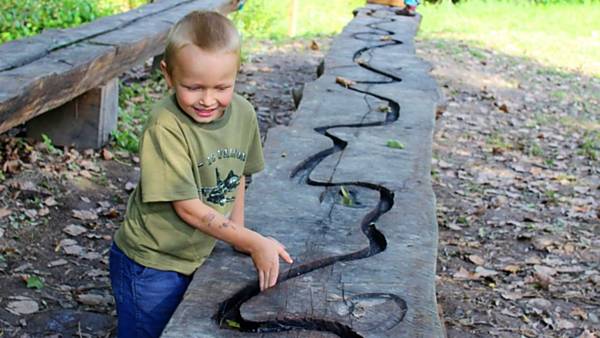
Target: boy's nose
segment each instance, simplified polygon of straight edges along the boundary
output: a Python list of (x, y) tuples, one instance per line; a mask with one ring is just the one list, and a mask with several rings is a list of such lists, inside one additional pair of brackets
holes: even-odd
[(215, 98), (213, 91), (209, 89), (205, 90), (204, 90), (200, 99), (201, 104), (205, 106), (212, 106), (215, 102), (216, 101)]

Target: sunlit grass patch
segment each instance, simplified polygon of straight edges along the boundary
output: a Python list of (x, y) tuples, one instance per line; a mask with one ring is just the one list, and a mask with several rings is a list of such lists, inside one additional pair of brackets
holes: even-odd
[[(264, 0), (252, 0), (247, 2), (241, 11), (233, 13), (230, 16), (244, 37), (256, 39), (273, 39), (277, 40), (289, 37), (291, 0), (282, 1)], [(298, 0), (296, 27), (296, 36), (308, 37), (337, 34), (352, 18), (352, 10), (365, 5), (365, 0), (331, 0), (327, 1), (309, 0)]]
[(438, 5), (426, 4), (418, 8), (424, 17), (420, 28), (419, 37), (427, 39), (444, 39), (465, 41), (481, 47), (495, 50), (509, 55), (529, 58), (546, 66), (557, 67), (571, 71), (578, 71), (588, 75), (600, 76), (600, 2), (588, 1), (577, 4), (561, 3), (541, 6), (529, 1), (499, 1), (471, 0), (452, 5), (448, 1)]

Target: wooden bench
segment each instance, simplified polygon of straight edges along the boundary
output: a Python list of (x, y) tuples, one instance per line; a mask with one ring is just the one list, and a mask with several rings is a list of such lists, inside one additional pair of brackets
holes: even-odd
[(282, 272), (277, 286), (260, 294), (252, 260), (220, 242), (206, 262), (196, 273), (186, 295), (163, 333), (167, 338), (204, 337), (443, 337), (443, 327), (438, 317), (435, 289), (437, 246), (437, 228), (434, 197), (430, 179), (431, 145), (436, 111), (441, 100), (439, 88), (429, 74), (430, 66), (415, 56), (414, 39), (420, 19), (398, 16), (387, 6), (369, 5), (357, 12), (355, 17), (334, 41), (325, 59), (323, 72), (319, 79), (307, 85), (298, 109), (290, 126), (270, 129), (265, 146), (266, 170), (255, 176), (247, 194), (246, 224), (283, 242), (295, 260), (293, 265), (281, 264)]
[(28, 133), (33, 136), (45, 133), (58, 145), (74, 144), (83, 148), (97, 148), (104, 144), (116, 126), (118, 110), (118, 76), (132, 67), (162, 53), (169, 30), (176, 21), (193, 10), (216, 10), (227, 13), (237, 9), (238, 0), (161, 0), (122, 14), (103, 18), (77, 28), (49, 30), (29, 38), (9, 42), (0, 46), (0, 133), (28, 121)]

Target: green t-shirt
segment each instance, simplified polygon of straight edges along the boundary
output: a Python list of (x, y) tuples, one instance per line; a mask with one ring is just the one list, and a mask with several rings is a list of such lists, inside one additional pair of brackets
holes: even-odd
[(250, 175), (263, 169), (264, 164), (259, 132), (255, 112), (250, 103), (236, 94), (220, 119), (205, 124), (197, 123), (178, 108), (174, 95), (167, 96), (156, 105), (142, 135), (140, 146), (140, 161), (141, 175), (139, 183), (129, 198), (125, 220), (116, 233), (114, 239), (118, 247), (130, 258), (142, 265), (161, 270), (175, 271), (188, 275), (194, 272), (211, 252), (215, 244), (215, 239), (185, 223), (175, 212), (170, 202), (197, 198), (224, 215), (228, 215), (232, 209), (236, 191), (242, 175)]

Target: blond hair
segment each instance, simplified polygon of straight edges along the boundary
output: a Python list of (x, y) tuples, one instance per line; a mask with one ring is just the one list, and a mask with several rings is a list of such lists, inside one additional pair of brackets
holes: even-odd
[(231, 21), (223, 15), (217, 12), (209, 11), (193, 11), (176, 23), (169, 33), (163, 59), (167, 66), (167, 70), (171, 75), (174, 66), (173, 63), (177, 51), (190, 43), (208, 52), (228, 52), (235, 53), (239, 59), (241, 46), (241, 39), (237, 30)]

